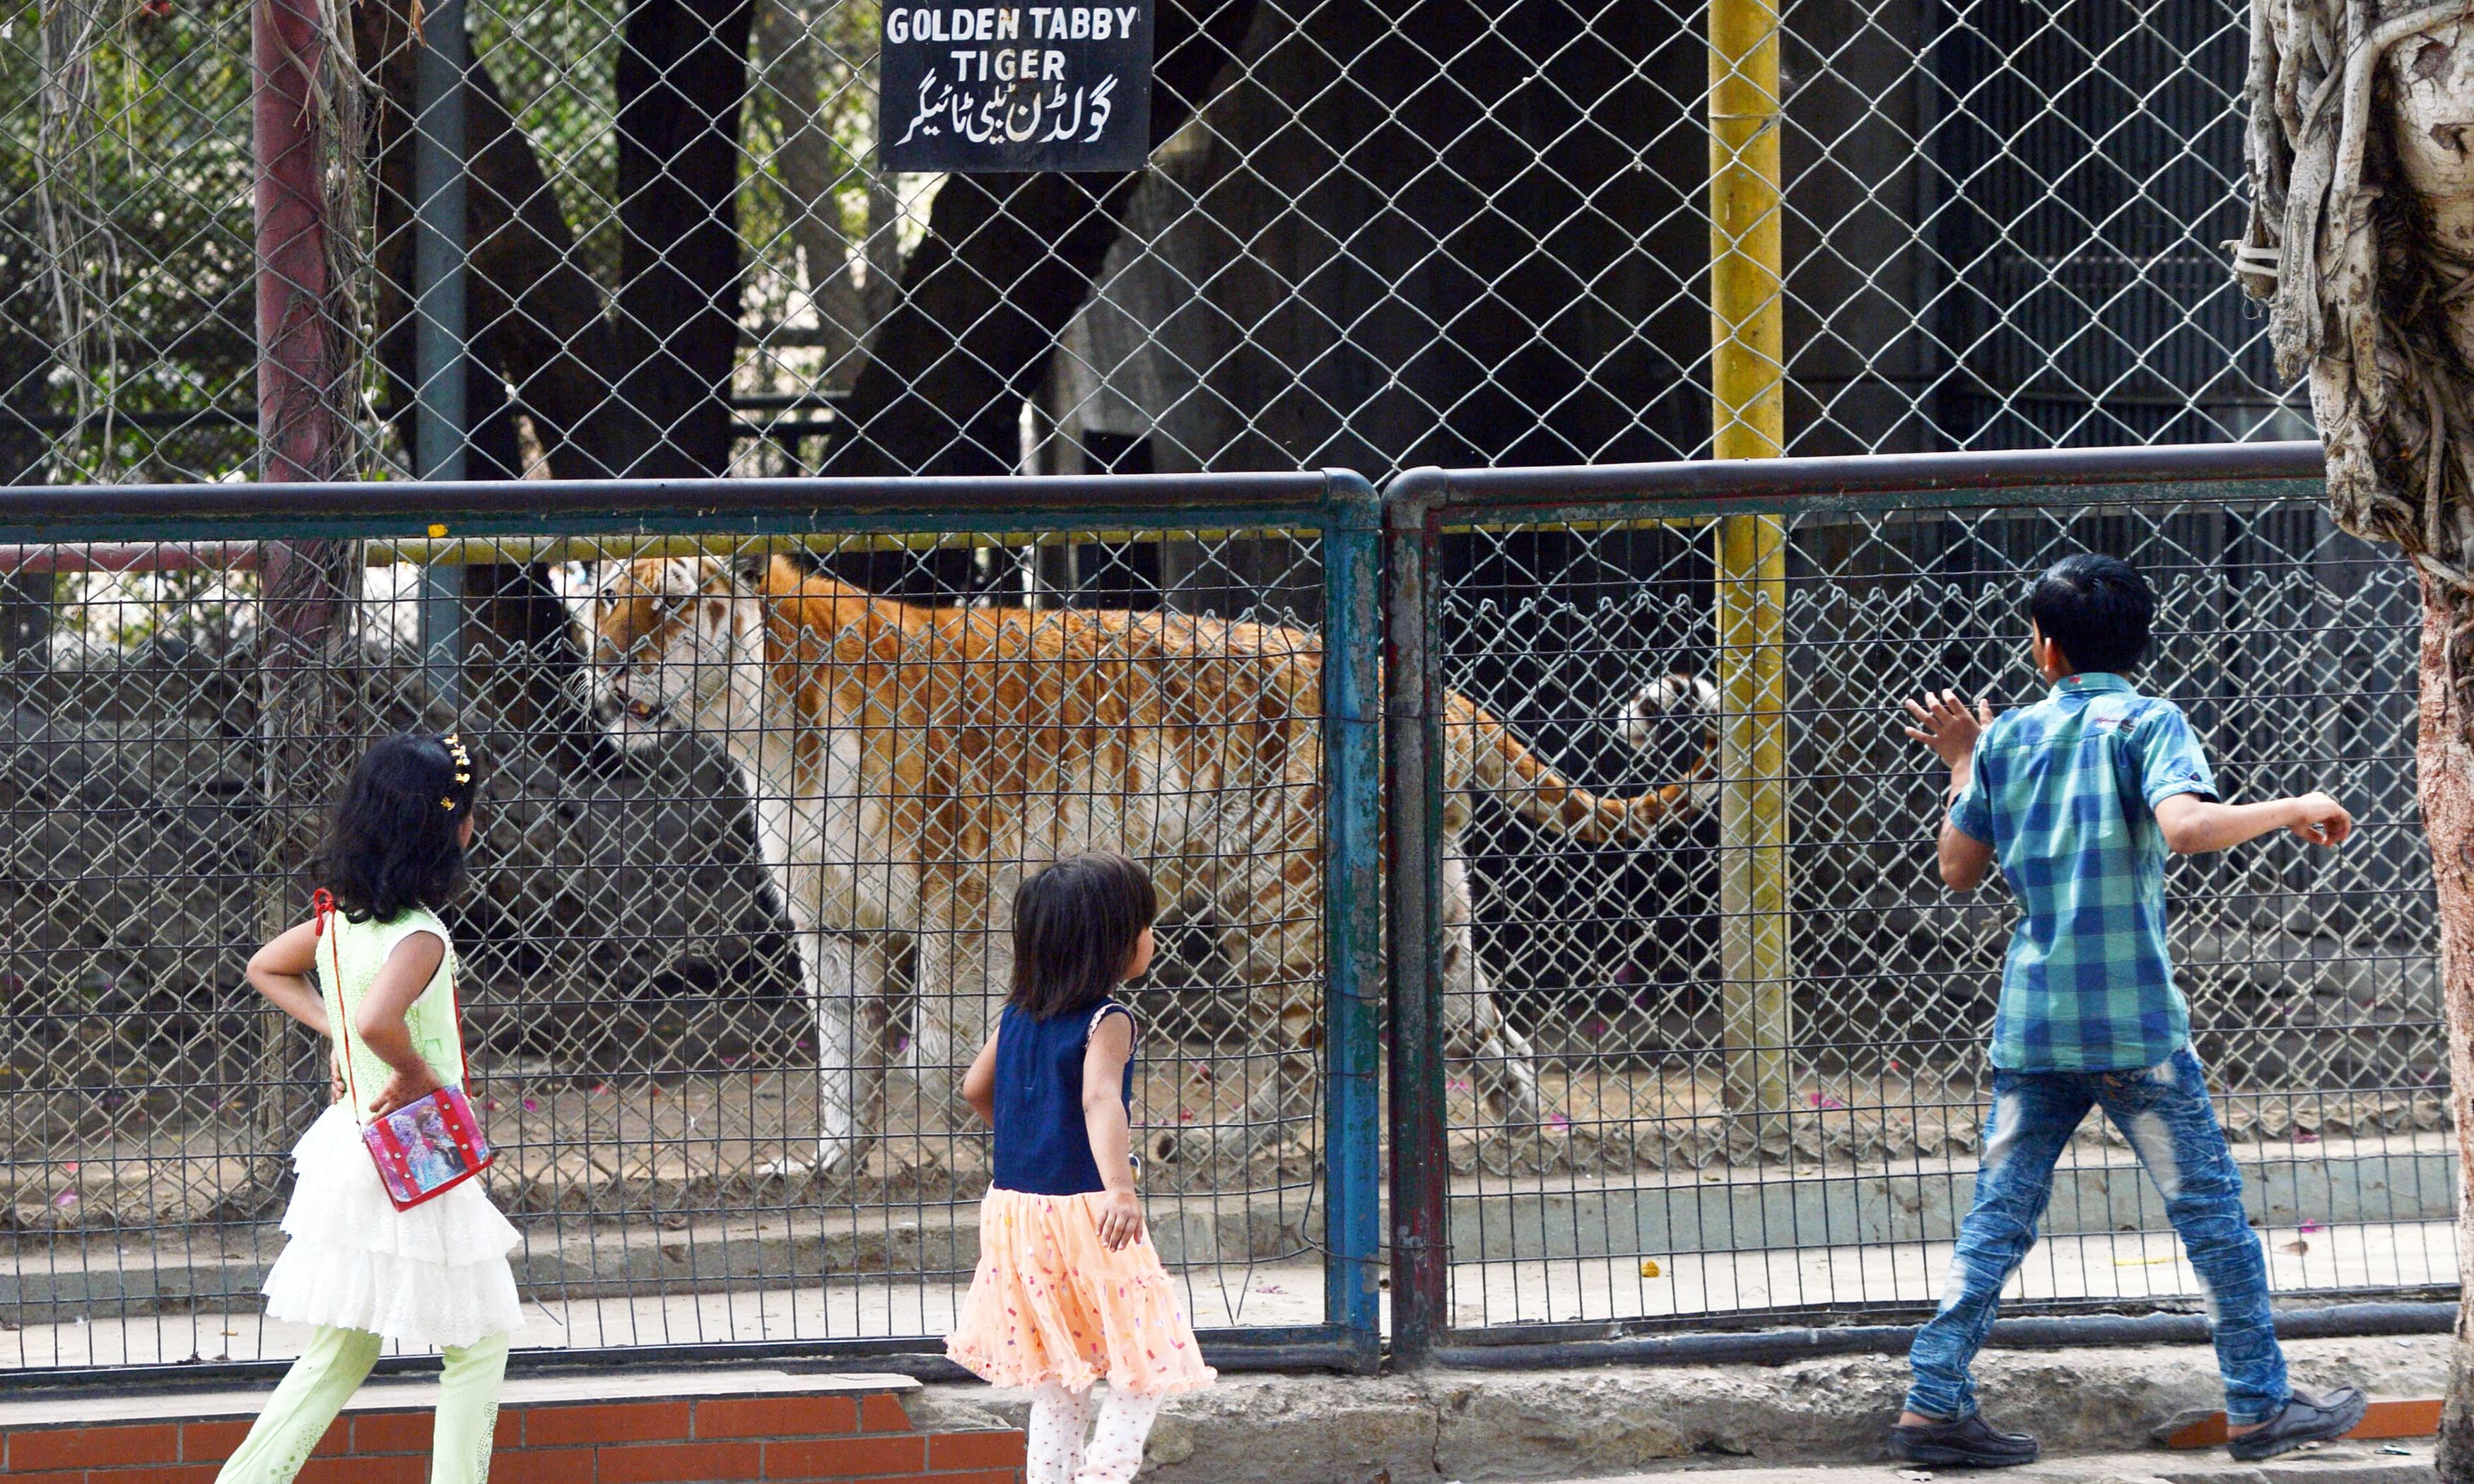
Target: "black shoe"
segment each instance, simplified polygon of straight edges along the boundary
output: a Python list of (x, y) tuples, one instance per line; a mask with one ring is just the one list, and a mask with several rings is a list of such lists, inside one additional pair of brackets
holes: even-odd
[(1903, 1460), (1928, 1466), (1984, 1468), (2009, 1467), (2032, 1463), (2039, 1457), (2039, 1447), (2033, 1436), (1999, 1432), (1985, 1423), (1979, 1413), (1959, 1420), (1921, 1424), (1895, 1424), (1890, 1428), (1892, 1450)]
[(2340, 1387), (2320, 1400), (2295, 1391), (2281, 1412), (2256, 1429), (2228, 1439), (2229, 1451), (2236, 1460), (2254, 1461), (2274, 1457), (2311, 1442), (2333, 1440), (2350, 1432), (2364, 1421), (2367, 1400), (2360, 1390)]

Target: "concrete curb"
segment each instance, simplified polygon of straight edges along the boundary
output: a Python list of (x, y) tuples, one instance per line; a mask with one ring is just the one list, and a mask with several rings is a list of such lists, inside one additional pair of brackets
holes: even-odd
[[(2253, 1465), (2231, 1463), (2221, 1454), (2194, 1463), (2191, 1455), (2127, 1454), (2080, 1455), (2001, 1472), (2002, 1484), (2436, 1484), (2431, 1443), (2424, 1439), (2400, 1449), (2404, 1456), (2377, 1451), (2378, 1445), (2342, 1443)], [(1741, 1468), (1717, 1471), (1725, 1484), (1847, 1484), (1850, 1477), (1905, 1484), (1898, 1469), (1886, 1465), (1830, 1468)], [(1599, 1484), (1667, 1484), (1678, 1470), (1669, 1469)], [(1944, 1470), (1933, 1477), (1940, 1479), (1965, 1477)]]
[[(1882, 1464), (1885, 1433), (1907, 1383), (1903, 1358), (1846, 1354), (1779, 1365), (1674, 1366), (1525, 1372), (1441, 1371), (1381, 1377), (1241, 1376), (1170, 1402), (1153, 1436), (1145, 1479), (1158, 1484), (1393, 1484), (1606, 1478), (1653, 1469)], [(1977, 1369), (1983, 1407), (1994, 1420), (2036, 1431), (2050, 1457), (2137, 1452), (2155, 1463), (2143, 1475), (2193, 1474), (2176, 1484), (2264, 1484), (2221, 1475), (2238, 1469), (2222, 1452), (2168, 1452), (2152, 1446), (2150, 1432), (2184, 1412), (2222, 1405), (2212, 1354), (2204, 1346), (1987, 1352)], [(2297, 1386), (2358, 1385), (2376, 1398), (2433, 1396), (2444, 1390), (2450, 1336), (2417, 1335), (2295, 1340), (2286, 1346)], [(1024, 1393), (936, 1383), (922, 1393), (923, 1407), (953, 1410), (956, 1425), (987, 1415), (1020, 1426), (1029, 1405)], [(2353, 1484), (2422, 1484), (2383, 1475)]]

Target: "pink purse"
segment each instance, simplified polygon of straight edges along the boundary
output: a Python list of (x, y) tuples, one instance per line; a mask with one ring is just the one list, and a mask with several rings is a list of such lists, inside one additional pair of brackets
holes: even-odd
[[(432, 1199), (481, 1172), (496, 1157), (461, 1087), (448, 1086), (376, 1119), (361, 1130), (362, 1138), (394, 1207), (402, 1211)], [(335, 905), (331, 894), (322, 888), (312, 896), (317, 936), (324, 936)], [(352, 1078), (349, 1016), (338, 1016), (346, 1040), (344, 1059), (349, 1095), (356, 1114), (362, 1107)], [(340, 994), (340, 945), (329, 939), (333, 993)], [(450, 984), (450, 1015), (455, 1014)]]

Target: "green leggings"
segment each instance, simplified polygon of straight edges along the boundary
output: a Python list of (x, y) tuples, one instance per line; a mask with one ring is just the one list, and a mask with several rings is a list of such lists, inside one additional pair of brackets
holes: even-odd
[[(249, 1433), (219, 1473), (217, 1484), (289, 1484), (376, 1362), (381, 1347), (380, 1336), (361, 1330), (321, 1327), (285, 1376)], [(486, 1484), (499, 1396), (510, 1337), (498, 1333), (467, 1347), (447, 1349), (436, 1417), (430, 1477), (433, 1484)]]

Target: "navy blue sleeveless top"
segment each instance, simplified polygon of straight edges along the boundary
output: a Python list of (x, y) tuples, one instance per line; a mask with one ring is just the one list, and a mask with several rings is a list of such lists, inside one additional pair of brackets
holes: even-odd
[[(1103, 1191), (1105, 1187), (1092, 1155), (1082, 1110), (1082, 1072), (1089, 1036), (1107, 1014), (1131, 1014), (1114, 1000), (1104, 999), (1095, 1006), (1039, 1020), (1010, 1003), (1004, 1008), (998, 1032), (994, 1095), (994, 1186), (1025, 1194), (1064, 1195)], [(1125, 1069), (1122, 1095), (1130, 1111), (1134, 1068), (1129, 1055)]]

